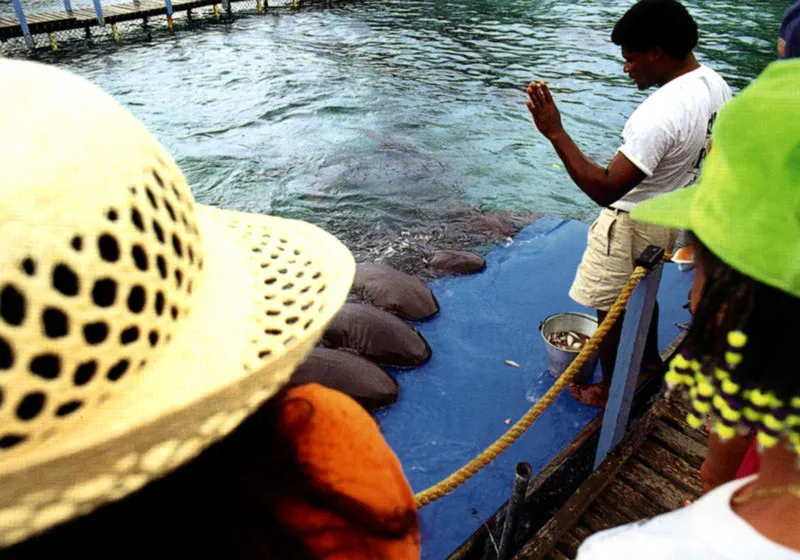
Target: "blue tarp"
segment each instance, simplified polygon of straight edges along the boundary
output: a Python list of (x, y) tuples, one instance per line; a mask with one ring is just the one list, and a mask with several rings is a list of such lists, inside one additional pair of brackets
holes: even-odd
[[(398, 403), (376, 415), (386, 439), (397, 454), (416, 493), (442, 480), (488, 447), (530, 408), (552, 385), (543, 341), (538, 328), (539, 322), (551, 314), (574, 311), (595, 315), (593, 311), (574, 302), (566, 295), (585, 246), (588, 224), (546, 217), (523, 229), (513, 240), (486, 255), (487, 268), (477, 275), (442, 278), (429, 283), (441, 306), (441, 312), (429, 322), (415, 324), (434, 350), (430, 362), (409, 371), (392, 370), (402, 387)], [(527, 460), (538, 473), (600, 410), (576, 402), (565, 391), (520, 439), (491, 464), (451, 494), (421, 509), (423, 559), (440, 560), (453, 551), (507, 500), (513, 484), (515, 464)], [(682, 306), (686, 301), (692, 273), (678, 272), (677, 265), (667, 264), (664, 271), (658, 297), (661, 310), (659, 340), (662, 349), (681, 332), (675, 323), (687, 323), (691, 317)], [(518, 363), (519, 369), (505, 364), (506, 359)]]

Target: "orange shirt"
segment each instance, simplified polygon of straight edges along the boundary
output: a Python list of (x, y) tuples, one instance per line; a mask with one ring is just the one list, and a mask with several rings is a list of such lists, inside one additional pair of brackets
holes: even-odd
[[(317, 384), (310, 384), (291, 389), (285, 397), (286, 404), (281, 417), (282, 428), (295, 435), (299, 462), (305, 466), (317, 484), (367, 506), (373, 520), (391, 520), (390, 526), (401, 526), (416, 516), (414, 497), (397, 458), (383, 438), (374, 419), (349, 396)], [(397, 539), (377, 537), (360, 524), (323, 509), (318, 509), (298, 499), (281, 505), (279, 514), (285, 524), (304, 535), (306, 544), (313, 554), (330, 560), (381, 559), (411, 560), (420, 558), (418, 526), (414, 522), (404, 538)], [(309, 403), (313, 412), (309, 416)]]

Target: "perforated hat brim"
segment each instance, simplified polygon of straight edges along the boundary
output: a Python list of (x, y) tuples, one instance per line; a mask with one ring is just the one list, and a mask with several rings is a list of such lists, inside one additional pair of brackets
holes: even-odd
[(305, 222), (227, 211), (196, 205), (197, 228), (202, 231), (205, 262), (203, 281), (195, 290), (194, 305), (168, 347), (156, 360), (144, 366), (150, 373), (124, 393), (114, 395), (94, 411), (94, 417), (64, 437), (52, 433), (46, 442), (2, 465), (0, 472), (0, 543), (7, 545), (129, 493), (190, 459), (211, 443), (227, 434), (283, 385), (321, 335), (323, 329), (346, 299), (356, 267), (349, 251), (331, 235)]

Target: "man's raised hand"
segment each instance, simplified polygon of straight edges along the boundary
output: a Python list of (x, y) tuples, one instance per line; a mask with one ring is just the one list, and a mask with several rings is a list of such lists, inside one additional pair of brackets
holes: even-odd
[(533, 81), (528, 87), (526, 91), (528, 96), (526, 100), (526, 104), (532, 116), (537, 129), (547, 138), (552, 141), (554, 137), (563, 132), (560, 113), (554, 102), (547, 86), (543, 81), (539, 82)]

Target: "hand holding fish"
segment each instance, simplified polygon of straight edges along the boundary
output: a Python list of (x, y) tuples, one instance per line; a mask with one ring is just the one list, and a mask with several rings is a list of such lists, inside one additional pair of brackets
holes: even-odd
[(563, 132), (563, 128), (559, 111), (553, 100), (546, 83), (542, 81), (538, 82), (533, 81), (528, 87), (526, 91), (528, 96), (526, 100), (526, 104), (533, 118), (535, 124), (538, 129), (547, 139), (552, 141), (554, 138)]

